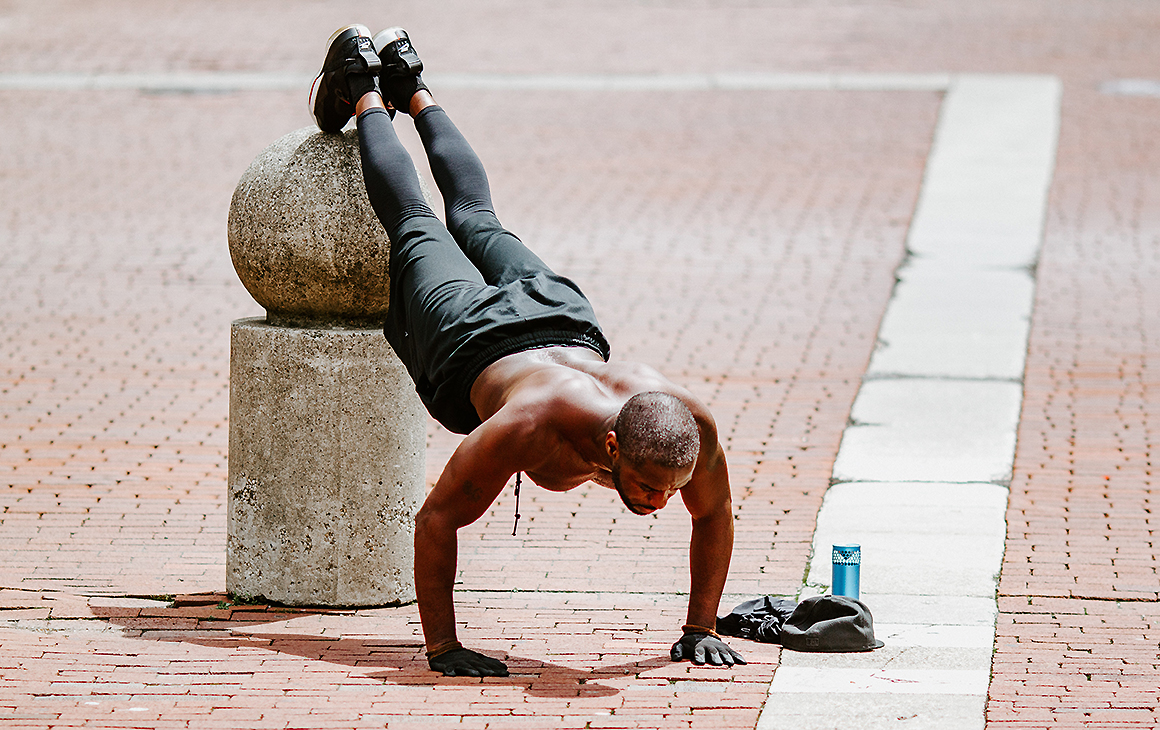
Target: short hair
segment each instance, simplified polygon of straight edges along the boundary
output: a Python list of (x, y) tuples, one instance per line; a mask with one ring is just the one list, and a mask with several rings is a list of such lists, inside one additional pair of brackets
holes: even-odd
[(614, 426), (618, 447), (622, 457), (633, 463), (653, 463), (666, 468), (687, 468), (695, 463), (699, 452), (700, 434), (693, 414), (684, 402), (675, 396), (659, 391), (651, 391), (634, 395), (622, 406)]

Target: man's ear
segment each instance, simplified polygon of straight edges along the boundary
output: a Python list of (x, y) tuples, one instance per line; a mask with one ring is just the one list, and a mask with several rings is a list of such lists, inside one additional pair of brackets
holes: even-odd
[(619, 455), (619, 449), (616, 434), (614, 431), (609, 431), (606, 435), (605, 444), (606, 450), (614, 464), (617, 460)]

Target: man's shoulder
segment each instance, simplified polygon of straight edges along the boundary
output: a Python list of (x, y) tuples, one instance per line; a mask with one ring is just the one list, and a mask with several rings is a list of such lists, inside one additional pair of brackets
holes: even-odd
[(601, 387), (598, 378), (589, 373), (565, 367), (552, 367), (539, 372), (514, 393), (512, 401), (524, 411), (531, 413), (543, 413), (561, 416), (600, 410), (607, 407), (607, 395)]
[(618, 412), (623, 403), (635, 395), (657, 391), (671, 394), (685, 402), (699, 422), (712, 422), (712, 417), (707, 407), (688, 390), (672, 381), (652, 367), (642, 363), (626, 361), (598, 362), (584, 361), (579, 363), (559, 363), (541, 364), (507, 392), (504, 402), (524, 417), (544, 425), (552, 421), (574, 422), (578, 419), (595, 418), (604, 419), (611, 413)]

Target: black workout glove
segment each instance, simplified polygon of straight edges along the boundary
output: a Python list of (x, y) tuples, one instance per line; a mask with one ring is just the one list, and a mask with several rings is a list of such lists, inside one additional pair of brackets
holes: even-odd
[(509, 676), (508, 668), (503, 662), (464, 648), (456, 640), (427, 653), (429, 666), (434, 671), (442, 672), (444, 676), (460, 676), (483, 677), (489, 676), (504, 677)]
[(684, 627), (685, 635), (672, 646), (670, 654), (673, 661), (687, 659), (697, 665), (729, 666), (746, 663), (742, 656), (724, 643), (716, 633), (703, 627), (688, 625)]

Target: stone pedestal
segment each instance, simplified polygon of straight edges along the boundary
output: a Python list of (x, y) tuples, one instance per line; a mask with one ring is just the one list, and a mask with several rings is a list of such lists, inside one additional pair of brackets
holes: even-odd
[(389, 305), (388, 239), (367, 201), (359, 160), (357, 134), (331, 135), (304, 128), (279, 139), (256, 158), (237, 186), (230, 209), (229, 242), (235, 269), (249, 292), (267, 311), (267, 318), (237, 320), (232, 326), (227, 561), (227, 591), (286, 604), (347, 607), (395, 604), (413, 600), (413, 521), (424, 495), (426, 415), (408, 374), (386, 341), (380, 326)]
[(261, 596), (288, 605), (361, 606), (413, 601), (413, 520), (424, 496), (425, 413), (406, 372), (378, 329), (339, 330), (272, 326), (260, 318), (235, 321), (231, 332), (231, 367), (227, 569), (227, 589), (233, 594)]

